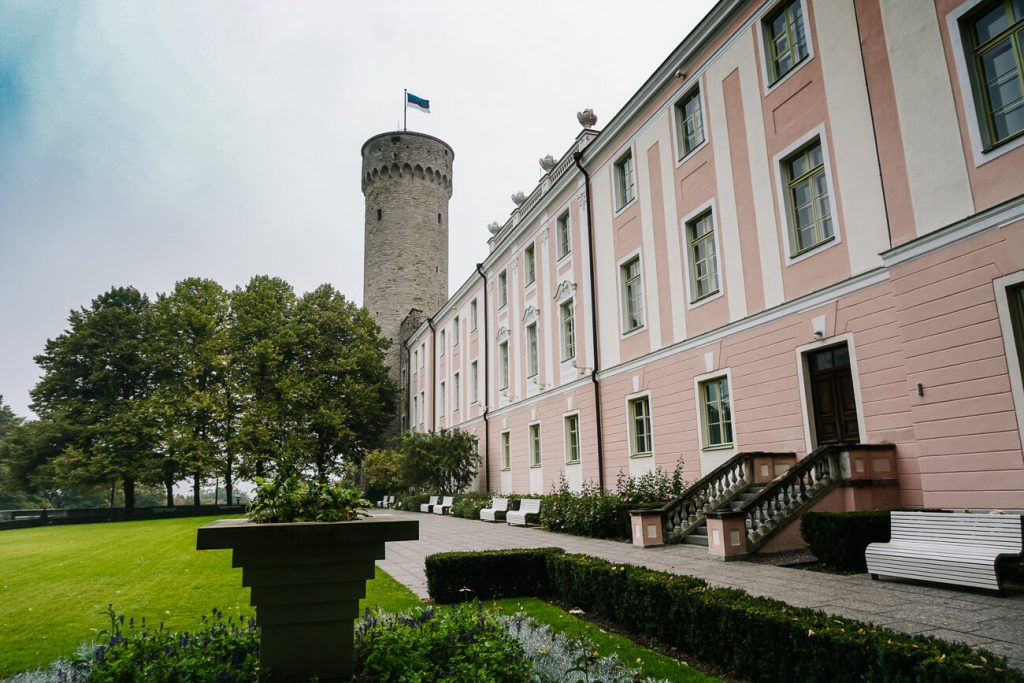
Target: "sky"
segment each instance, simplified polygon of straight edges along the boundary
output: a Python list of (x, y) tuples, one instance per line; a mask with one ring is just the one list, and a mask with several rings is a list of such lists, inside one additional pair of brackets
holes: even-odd
[(205, 0), (155, 1), (0, 0), (0, 393), (19, 415), (29, 416), (29, 392), (40, 376), (32, 357), (65, 329), (68, 314), (112, 287), (132, 285), (154, 297), (190, 275), (211, 278), (232, 290), (259, 273), (283, 277), (300, 293), (327, 282), (356, 302), (362, 301), (363, 199), (360, 188), (360, 148), (367, 137), (401, 127), (403, 88), (431, 101), (431, 114), (408, 111), (409, 129), (441, 137), (455, 150), (450, 218), (450, 293), (456, 289), (487, 254), (487, 223), (507, 220), (515, 191), (530, 192), (540, 177), (539, 157), (564, 154), (580, 130), (575, 112), (593, 107), (601, 129), (712, 6), (711, 0), (643, 0), (634, 4), (553, 0), (504, 3), (447, 0), (354, 2)]

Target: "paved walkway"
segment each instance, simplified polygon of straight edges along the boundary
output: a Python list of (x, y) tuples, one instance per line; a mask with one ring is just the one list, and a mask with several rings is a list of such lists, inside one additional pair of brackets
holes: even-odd
[(844, 576), (743, 562), (724, 562), (711, 558), (703, 547), (682, 545), (643, 549), (621, 542), (576, 537), (544, 531), (420, 513), (393, 511), (375, 513), (420, 521), (420, 541), (389, 543), (380, 567), (422, 597), (427, 597), (424, 558), (436, 552), (559, 546), (568, 552), (588, 554), (614, 562), (641, 565), (657, 570), (700, 577), (717, 586), (740, 588), (753, 594), (775, 598), (795, 606), (813, 608), (911, 633), (920, 633), (983, 647), (1008, 658), (1015, 668), (1024, 669), (1024, 590), (1016, 590), (1001, 596), (966, 590), (949, 589), (893, 580), (871, 581), (867, 575)]

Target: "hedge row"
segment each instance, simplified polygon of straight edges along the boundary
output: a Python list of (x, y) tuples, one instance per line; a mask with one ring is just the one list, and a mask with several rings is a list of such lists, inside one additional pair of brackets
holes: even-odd
[(1007, 669), (1005, 659), (961, 645), (928, 637), (911, 635), (809, 609), (793, 607), (776, 600), (753, 596), (736, 589), (712, 588), (702, 579), (664, 573), (630, 565), (618, 565), (590, 556), (565, 554), (556, 548), (468, 553), (443, 553), (426, 558), (429, 595), (438, 602), (518, 596), (551, 597), (613, 622), (630, 631), (653, 638), (731, 670), (735, 675), (761, 681), (826, 681), (830, 683), (870, 680), (899, 681), (1024, 681), (1021, 673)]
[(875, 542), (890, 542), (890, 511), (868, 511), (847, 513), (807, 512), (802, 515), (800, 531), (809, 548), (823, 564), (837, 569), (851, 571), (866, 571), (865, 551), (868, 544)]

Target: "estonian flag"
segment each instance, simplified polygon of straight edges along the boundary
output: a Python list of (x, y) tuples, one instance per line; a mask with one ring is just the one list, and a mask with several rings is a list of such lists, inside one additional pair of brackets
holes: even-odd
[(429, 114), (430, 112), (430, 107), (429, 100), (421, 98), (407, 92), (406, 95), (406, 108), (420, 111)]

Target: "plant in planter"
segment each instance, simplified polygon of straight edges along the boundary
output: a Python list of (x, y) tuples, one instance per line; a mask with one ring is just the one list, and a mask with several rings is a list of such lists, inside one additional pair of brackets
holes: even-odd
[(348, 679), (353, 673), (353, 622), (358, 614), (358, 601), (365, 595), (366, 581), (374, 577), (375, 560), (384, 558), (386, 541), (418, 540), (418, 521), (371, 517), (360, 511), (370, 506), (357, 490), (336, 487), (322, 481), (305, 484), (293, 473), (284, 473), (272, 482), (260, 482), (247, 520), (219, 520), (198, 529), (197, 549), (231, 549), (233, 566), (243, 568), (242, 584), (251, 588), (251, 604), (256, 607), (256, 621), (260, 629), (260, 666), (275, 680), (306, 680), (315, 676), (321, 680)]

